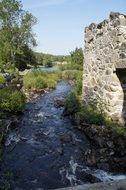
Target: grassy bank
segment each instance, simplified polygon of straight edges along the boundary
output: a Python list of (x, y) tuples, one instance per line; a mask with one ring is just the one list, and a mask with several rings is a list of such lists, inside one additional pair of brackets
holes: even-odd
[(61, 77), (60, 72), (47, 72), (36, 70), (35, 71), (31, 71), (26, 74), (23, 78), (23, 85), (24, 89), (30, 90), (37, 89), (54, 89), (56, 87), (57, 83)]
[(62, 71), (60, 70), (58, 71), (48, 72), (37, 70), (33, 70), (35, 71), (29, 71), (23, 78), (23, 85), (24, 89), (28, 90), (28, 91), (36, 89), (36, 90), (43, 89), (54, 89), (56, 86), (58, 81), (64, 79), (62, 80), (72, 81), (75, 87), (76, 92), (80, 95), (82, 91), (82, 71), (74, 70), (66, 70)]
[(25, 99), (26, 101), (24, 94), (20, 91), (8, 88), (3, 88), (5, 89), (0, 89), (0, 161), (2, 157), (2, 154), (4, 138), (8, 130), (9, 124), (8, 122), (12, 123), (11, 122), (11, 118), (14, 114), (18, 114), (22, 112), (24, 110), (25, 106)]
[(5, 83), (5, 79), (0, 73), (0, 84), (4, 84)]
[(82, 102), (76, 93), (77, 92), (72, 92), (67, 96), (65, 104), (65, 109), (64, 113), (69, 116), (72, 116), (80, 127), (83, 129), (85, 126), (90, 125), (88, 126), (92, 125), (96, 126), (94, 128), (98, 126), (102, 128), (102, 126), (105, 126), (105, 129), (103, 133), (105, 133), (105, 135), (110, 134), (112, 138), (116, 139), (116, 140), (120, 138), (126, 142), (126, 128), (124, 127), (120, 124), (114, 121), (113, 121), (109, 118), (107, 116), (104, 111), (101, 104), (99, 104), (99, 110), (97, 107), (98, 102), (96, 101), (92, 101), (87, 105), (83, 104)]
[(17, 113), (23, 111), (23, 110), (25, 106), (25, 97), (21, 91), (20, 93), (20, 91), (8, 88), (4, 88), (6, 89), (1, 89), (0, 92), (0, 113), (1, 115), (11, 113)]

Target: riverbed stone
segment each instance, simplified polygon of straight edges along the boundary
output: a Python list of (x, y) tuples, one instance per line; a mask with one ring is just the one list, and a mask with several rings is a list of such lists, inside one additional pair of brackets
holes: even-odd
[(54, 106), (58, 108), (63, 107), (65, 104), (65, 98), (61, 97), (55, 97), (54, 100)]
[(63, 133), (61, 134), (60, 135), (60, 140), (65, 143), (69, 143), (72, 142), (72, 138), (71, 134), (67, 134)]

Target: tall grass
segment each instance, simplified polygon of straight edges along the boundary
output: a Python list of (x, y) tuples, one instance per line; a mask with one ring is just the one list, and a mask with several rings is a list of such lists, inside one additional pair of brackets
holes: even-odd
[(58, 72), (48, 72), (37, 70), (33, 71), (31, 71), (26, 74), (23, 78), (23, 84), (24, 88), (28, 90), (37, 89), (43, 89), (47, 88), (52, 89), (56, 87), (57, 82), (60, 78), (60, 73)]
[(0, 73), (0, 84), (4, 84), (5, 83), (5, 79)]
[(82, 78), (83, 72), (82, 71), (74, 70), (66, 70), (62, 71), (62, 78), (65, 80), (69, 80), (67, 81), (72, 80), (74, 83), (74, 88), (77, 94), (80, 95), (82, 94)]
[(15, 90), (8, 88), (4, 88), (6, 89), (1, 89), (0, 92), (0, 114), (9, 113), (15, 113), (20, 112), (24, 109), (25, 105), (25, 96), (22, 94), (23, 93), (17, 90)]

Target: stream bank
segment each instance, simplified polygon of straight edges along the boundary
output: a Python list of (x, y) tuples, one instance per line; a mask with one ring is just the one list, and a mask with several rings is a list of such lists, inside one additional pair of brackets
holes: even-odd
[(88, 167), (84, 159), (83, 155), (90, 150), (97, 148), (92, 145), (87, 137), (79, 130), (76, 127), (69, 118), (64, 118), (62, 115), (63, 111), (63, 107), (59, 107), (55, 106), (55, 101), (56, 97), (64, 98), (71, 90), (71, 86), (65, 81), (58, 82), (58, 84), (56, 89), (44, 95), (39, 97), (32, 102), (27, 104), (26, 109), (19, 121), (16, 128), (12, 130), (8, 133), (4, 149), (3, 159), (1, 163), (0, 180), (1, 184), (8, 186), (8, 189), (17, 190), (17, 189), (24, 190), (53, 189), (65, 187), (78, 185), (82, 185), (86, 183), (103, 182), (116, 180), (121, 179), (125, 179), (126, 177), (125, 175), (115, 174), (108, 173), (95, 167)]

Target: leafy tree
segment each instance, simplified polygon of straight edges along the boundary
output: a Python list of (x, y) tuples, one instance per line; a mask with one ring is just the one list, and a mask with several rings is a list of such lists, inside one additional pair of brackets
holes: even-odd
[(19, 69), (20, 70), (25, 70), (27, 67), (27, 65), (33, 65), (35, 68), (37, 65), (37, 61), (33, 51), (32, 50), (32, 49), (25, 45), (25, 46), (22, 47), (21, 51), (15, 54), (15, 67)]
[(17, 55), (19, 55), (22, 51), (23, 46), (32, 47), (36, 45), (36, 43), (32, 29), (33, 25), (36, 23), (36, 19), (33, 15), (28, 12), (27, 12), (22, 9), (22, 5), (20, 0), (1, 0), (0, 3), (0, 64), (2, 65), (15, 64), (16, 58), (17, 60)]
[(72, 64), (76, 64), (83, 65), (83, 52), (82, 48), (77, 48), (69, 54), (71, 54), (71, 60)]

